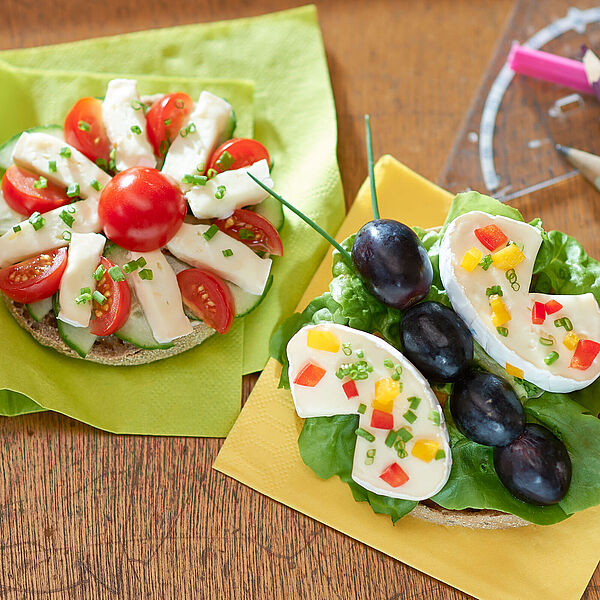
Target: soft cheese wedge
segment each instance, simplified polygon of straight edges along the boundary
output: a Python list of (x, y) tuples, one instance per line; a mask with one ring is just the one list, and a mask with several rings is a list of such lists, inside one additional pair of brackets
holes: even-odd
[[(557, 296), (529, 293), (533, 268), (542, 240), (539, 230), (526, 223), (477, 211), (457, 217), (447, 228), (440, 247), (440, 272), (442, 281), (454, 309), (468, 325), (477, 341), (494, 360), (507, 369), (508, 374), (529, 381), (547, 391), (565, 393), (588, 387), (600, 374), (600, 361), (597, 357), (600, 339), (600, 309), (592, 294)], [(495, 232), (495, 242), (487, 240), (487, 248), (476, 234), (486, 241), (485, 232)], [(503, 242), (491, 251), (496, 242)]]
[(2, 235), (10, 230), (15, 225), (19, 223), (23, 219), (23, 215), (13, 210), (6, 202), (0, 190), (0, 235)]
[(399, 351), (378, 337), (345, 326), (333, 324), (321, 324), (303, 327), (288, 343), (287, 350), (291, 390), (297, 413), (301, 418), (358, 413), (359, 417), (352, 473), (352, 480), (374, 493), (395, 498), (421, 500), (431, 497), (443, 488), (449, 477), (452, 462), (447, 429), (442, 410), (427, 380)]

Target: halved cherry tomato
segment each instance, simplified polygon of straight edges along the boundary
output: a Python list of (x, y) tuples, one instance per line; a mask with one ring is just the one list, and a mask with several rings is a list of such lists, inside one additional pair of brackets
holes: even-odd
[(14, 210), (22, 215), (29, 216), (35, 212), (43, 213), (71, 202), (71, 198), (67, 196), (66, 189), (55, 184), (29, 171), (12, 164), (6, 171), (2, 179), (2, 194), (8, 205)]
[(0, 290), (7, 296), (17, 302), (24, 303), (32, 303), (52, 296), (59, 289), (60, 281), (67, 265), (68, 256), (66, 248), (60, 248), (39, 255), (11, 266), (0, 269)]
[(166, 95), (154, 102), (146, 114), (148, 138), (154, 149), (154, 152), (157, 157), (161, 157), (165, 155), (171, 142), (175, 139), (185, 122), (193, 107), (193, 101), (187, 94), (180, 92)]
[(93, 309), (93, 318), (90, 323), (90, 332), (95, 335), (102, 336), (107, 336), (119, 330), (125, 323), (129, 316), (131, 304), (131, 295), (129, 286), (126, 280), (118, 281), (114, 281), (109, 273), (109, 269), (115, 267), (114, 263), (102, 256), (100, 264), (105, 268), (105, 272), (101, 280), (97, 283), (96, 290), (103, 294), (106, 300), (102, 305), (94, 300), (92, 301)]
[(66, 142), (76, 148), (88, 158), (95, 162), (99, 160), (108, 162), (111, 146), (104, 125), (102, 114), (102, 104), (99, 99), (91, 97), (84, 97), (77, 101), (66, 116), (64, 124), (64, 137)]
[[(244, 138), (232, 138), (221, 145), (214, 151), (209, 161), (208, 169), (215, 169), (218, 173), (228, 170), (233, 170), (249, 166), (263, 159), (266, 159), (270, 168), (271, 164), (270, 156), (268, 152), (262, 144), (256, 140)], [(222, 156), (226, 151), (231, 158)]]
[(107, 237), (125, 249), (142, 252), (155, 250), (166, 244), (175, 234), (183, 222), (187, 209), (187, 204), (182, 192), (172, 181), (155, 169), (147, 167), (132, 167), (117, 174), (103, 189), (99, 200), (98, 211), (100, 222)]
[(230, 329), (234, 319), (235, 309), (233, 297), (229, 288), (221, 278), (209, 272), (194, 267), (180, 272), (177, 277), (184, 304), (190, 309), (193, 314), (204, 321), (206, 325), (214, 329), (220, 334), (224, 334)]
[(221, 231), (240, 241), (254, 250), (267, 252), (278, 257), (283, 255), (283, 247), (281, 239), (277, 231), (267, 219), (252, 211), (244, 209), (236, 209), (230, 217), (215, 221), (215, 223)]

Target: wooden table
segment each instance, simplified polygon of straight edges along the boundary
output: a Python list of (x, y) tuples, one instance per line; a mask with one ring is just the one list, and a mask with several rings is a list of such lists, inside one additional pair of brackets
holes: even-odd
[[(121, 599), (250, 598), (375, 599), (466, 598), (463, 594), (264, 497), (210, 469), (222, 442), (218, 440), (113, 436), (50, 412), (0, 421), (1, 466), (0, 529), (0, 599)], [(339, 158), (348, 202), (353, 198), (366, 173), (362, 116), (367, 110), (374, 117), (375, 154), (392, 153), (427, 177), (436, 181), (514, 1), (508, 0), (369, 1), (331, 0), (318, 3), (339, 118)], [(0, 24), (0, 48), (27, 47), (163, 26), (252, 15), (297, 5), (295, 1), (191, 0), (102, 2), (3, 0)], [(600, 599), (600, 577), (597, 571), (585, 598)], [(254, 378), (248, 378), (244, 390), (250, 390)]]

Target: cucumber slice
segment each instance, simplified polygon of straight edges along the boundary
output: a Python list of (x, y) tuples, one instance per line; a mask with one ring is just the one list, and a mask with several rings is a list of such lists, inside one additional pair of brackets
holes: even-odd
[(53, 298), (49, 297), (40, 301), (26, 305), (26, 308), (30, 315), (36, 322), (40, 322), (52, 309), (53, 305)]
[(279, 231), (283, 227), (285, 219), (282, 204), (273, 197), (269, 196), (259, 204), (249, 208), (265, 218)]
[[(130, 286), (131, 298), (131, 306), (129, 318), (123, 327), (113, 335), (140, 348), (148, 350), (172, 348), (173, 343), (159, 343), (154, 337), (151, 329), (140, 304), (135, 295), (134, 291)], [(104, 256), (114, 263), (121, 267), (128, 262), (129, 252), (115, 244), (111, 244), (105, 249)]]
[(233, 283), (226, 282), (232, 292), (235, 308), (235, 318), (237, 318), (245, 316), (257, 308), (266, 296), (272, 285), (274, 276), (270, 275), (264, 290), (261, 295), (250, 294)]
[[(67, 346), (74, 350), (80, 357), (85, 358), (95, 343), (97, 336), (90, 333), (89, 328), (79, 327), (75, 327), (62, 321), (57, 318), (57, 326), (60, 336)], [(58, 299), (58, 294), (55, 294), (53, 304), (54, 312), (57, 317), (60, 311), (60, 307)]]
[[(0, 178), (6, 170), (13, 162), (12, 156), (17, 142), (23, 132), (18, 133), (14, 135), (0, 146)], [(37, 132), (44, 133), (63, 139), (63, 128), (58, 125), (50, 125), (46, 126), (42, 126), (26, 129), (24, 132), (31, 133)]]
[(232, 107), (232, 113), (229, 120), (227, 127), (223, 133), (219, 142), (217, 146), (226, 141), (232, 138), (237, 125), (237, 118), (235, 112)]

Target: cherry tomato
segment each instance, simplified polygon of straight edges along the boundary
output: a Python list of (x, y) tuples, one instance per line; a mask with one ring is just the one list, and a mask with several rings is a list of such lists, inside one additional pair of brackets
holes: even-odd
[(76, 148), (92, 161), (102, 160), (108, 163), (111, 146), (104, 125), (102, 114), (102, 104), (99, 99), (91, 97), (84, 97), (77, 101), (66, 116), (64, 124), (64, 137), (66, 142)]
[(146, 114), (147, 124), (147, 132), (148, 138), (154, 149), (154, 152), (157, 157), (161, 157), (165, 155), (171, 142), (174, 140), (184, 124), (193, 107), (193, 101), (187, 94), (179, 92), (166, 95), (154, 102)]
[[(222, 172), (226, 170), (233, 170), (249, 166), (265, 158), (271, 167), (271, 162), (268, 151), (261, 143), (253, 139), (241, 138), (234, 138), (225, 142), (214, 151), (209, 161), (208, 168), (214, 169), (218, 172)], [(226, 151), (231, 158), (222, 156)]]
[(240, 241), (254, 250), (267, 252), (278, 257), (283, 255), (283, 247), (281, 239), (277, 231), (268, 220), (253, 211), (242, 209), (236, 209), (230, 217), (216, 221), (215, 223), (220, 230), (234, 238)]
[(66, 189), (55, 184), (48, 180), (15, 165), (11, 165), (6, 171), (2, 179), (2, 194), (8, 205), (14, 210), (22, 215), (29, 216), (35, 212), (43, 213), (72, 202), (66, 194)]
[(132, 167), (117, 174), (103, 189), (99, 201), (98, 211), (101, 224), (107, 237), (125, 249), (142, 252), (154, 250), (164, 246), (175, 234), (183, 222), (187, 208), (186, 200), (179, 188), (157, 170), (149, 167)]
[(32, 303), (50, 297), (59, 289), (60, 281), (67, 265), (68, 257), (66, 247), (44, 253), (11, 266), (0, 269), (0, 290), (7, 296), (17, 302), (24, 303)]
[(96, 290), (103, 294), (106, 300), (102, 305), (93, 300), (93, 318), (90, 323), (90, 332), (95, 335), (102, 336), (107, 336), (119, 330), (125, 323), (129, 316), (131, 304), (131, 295), (129, 286), (126, 280), (118, 281), (114, 281), (108, 271), (116, 265), (104, 257), (102, 257), (100, 264), (105, 268), (105, 272), (101, 280), (97, 283)]
[(234, 301), (230, 290), (221, 278), (209, 272), (195, 268), (191, 268), (178, 273), (177, 278), (184, 304), (189, 308), (194, 315), (203, 320), (205, 324), (222, 334), (226, 333), (230, 328), (233, 322), (235, 311)]

